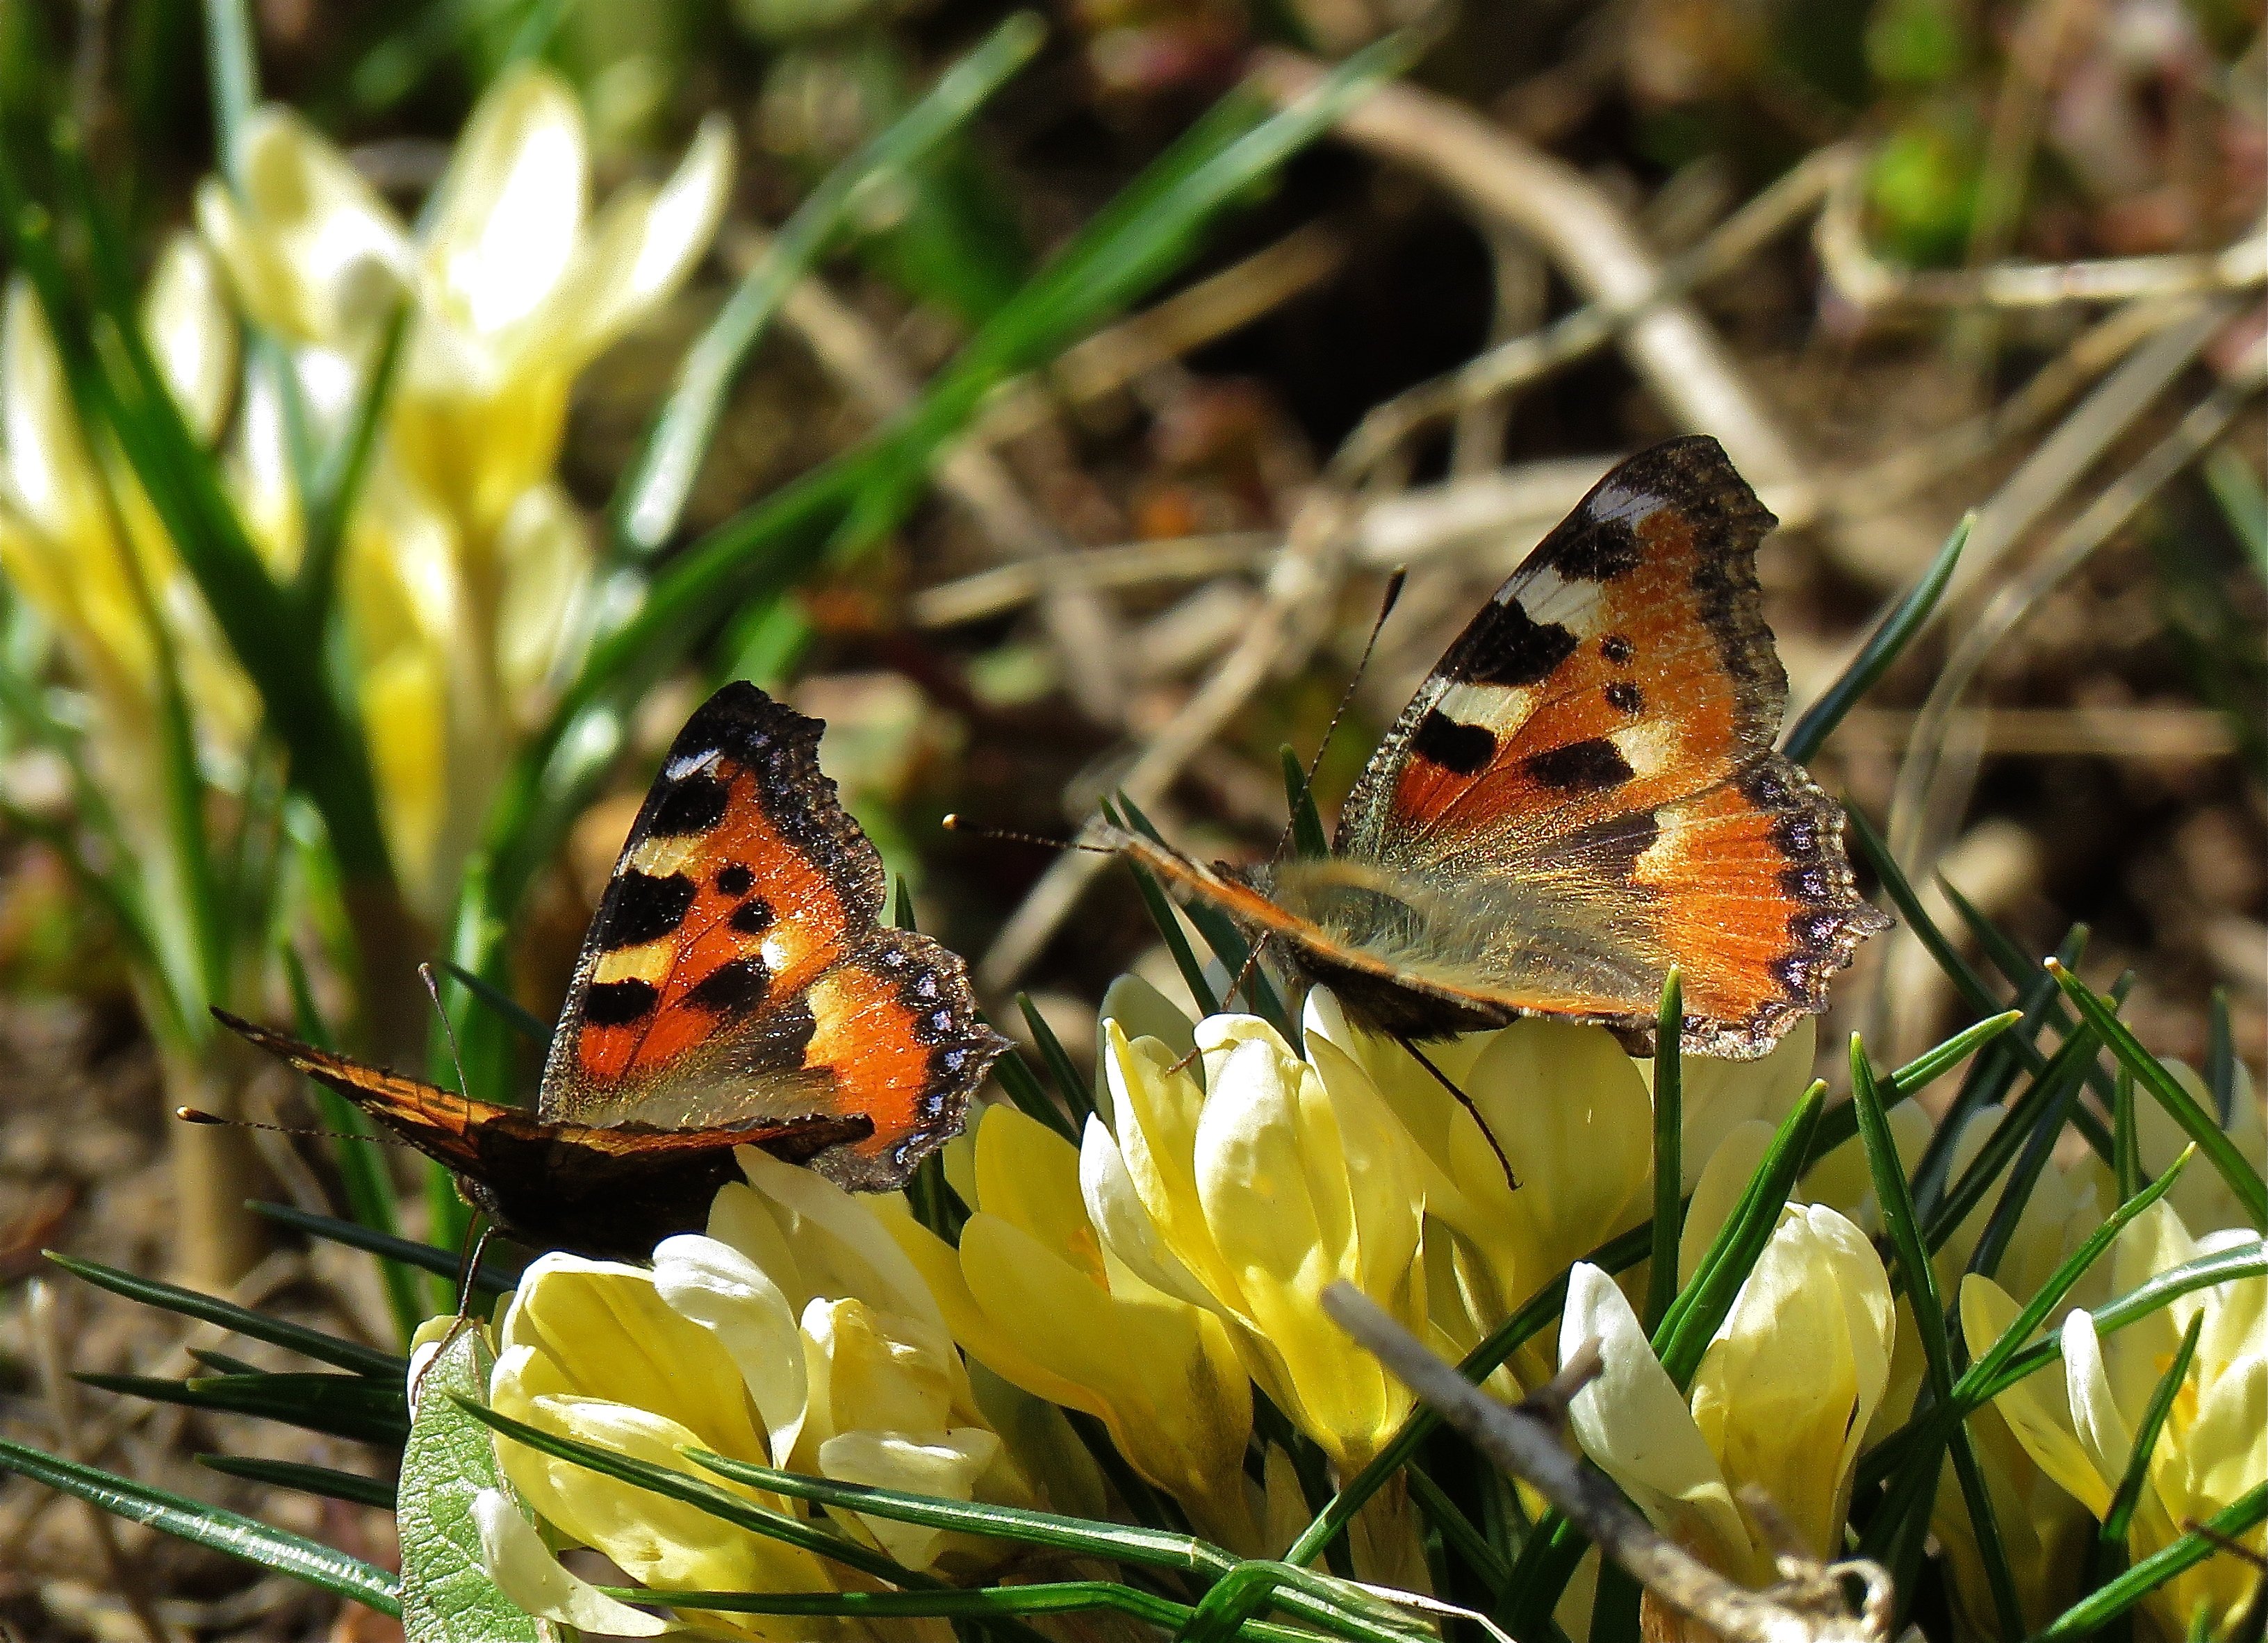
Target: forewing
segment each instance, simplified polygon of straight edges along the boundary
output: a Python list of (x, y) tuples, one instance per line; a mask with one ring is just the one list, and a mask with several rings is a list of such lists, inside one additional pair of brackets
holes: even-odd
[(817, 765), (820, 726), (743, 682), (720, 689), (687, 722), (634, 823), (578, 964), (545, 1072), (540, 1109), (545, 1116), (592, 1125), (711, 1126), (792, 1114), (858, 1115), (871, 1122), (870, 1134), (820, 1153), (814, 1166), (851, 1186), (895, 1186), (921, 1155), (957, 1131), (968, 1098), (1004, 1043), (982, 1024), (960, 959), (925, 937), (879, 926), (886, 880), (880, 860)]
[(1651, 1019), (1660, 982), (1673, 962), (1684, 972), (1688, 1048), (1723, 1054), (1761, 1054), (1798, 1013), (1822, 1007), (1827, 976), (1882, 918), (1857, 897), (1842, 850), (1840, 810), (1771, 745), (1786, 704), (1786, 681), (1762, 613), (1755, 550), (1775, 522), (1712, 438), (1692, 437), (1657, 446), (1612, 471), (1508, 578), (1449, 651), (1366, 769), (1344, 810), (1335, 851), (1418, 901), (1454, 895), (1478, 937), (1418, 944), (1403, 969), (1416, 978), (1448, 970), (1515, 1002), (1557, 986), (1595, 1006), (1567, 1012), (1637, 1027)]

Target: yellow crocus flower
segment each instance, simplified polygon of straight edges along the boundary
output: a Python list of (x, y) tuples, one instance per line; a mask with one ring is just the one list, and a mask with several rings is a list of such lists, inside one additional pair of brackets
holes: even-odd
[[(286, 108), (257, 110), (245, 133), (238, 187), (210, 180), (198, 194), (198, 222), (248, 314), (292, 345), (292, 371), (319, 426), (336, 437), (368, 376), (387, 315), (406, 301), (409, 328), (378, 453), (346, 542), (342, 601), (355, 634), (364, 718), (399, 874), (419, 910), (438, 917), (453, 891), (454, 873), (517, 738), (540, 718), (589, 588), (594, 561), (590, 533), (554, 476), (572, 382), (585, 365), (680, 287), (713, 235), (730, 185), (731, 146), (724, 121), (707, 122), (665, 183), (625, 185), (592, 216), (585, 122), (571, 89), (549, 70), (527, 65), (505, 73), (480, 100), (416, 236), (323, 136)], [(297, 556), (297, 511), (256, 451), (244, 458), (260, 529), (287, 563)]]
[[(740, 1161), (755, 1185), (728, 1184), (713, 1203), (708, 1232), (665, 1240), (650, 1268), (555, 1254), (541, 1257), (523, 1278), (503, 1320), (490, 1401), (501, 1412), (539, 1427), (690, 1472), (683, 1446), (844, 1481), (958, 1499), (1028, 1506), (1035, 1498), (1027, 1477), (976, 1406), (966, 1368), (920, 1272), (873, 1209), (817, 1176), (744, 1148)], [(600, 1550), (641, 1583), (659, 1589), (818, 1590), (844, 1586), (842, 1567), (501, 1439), (498, 1454), (507, 1477), (541, 1517), (568, 1539)], [(998, 1562), (1003, 1544), (854, 1513), (845, 1525), (909, 1567), (976, 1572)], [(730, 1624), (765, 1639), (828, 1635), (828, 1623), (737, 1617)], [(766, 1493), (741, 1491), (778, 1511), (798, 1508)]]
[[(2100, 1333), (2089, 1311), (2074, 1308), (2060, 1324), (2061, 1359), (1998, 1396), (1994, 1408), (2031, 1462), (2098, 1521), (2107, 1514), (2132, 1455), (2137, 1429), (2191, 1321), (2203, 1319), (2195, 1358), (2146, 1463), (2143, 1490), (2127, 1536), (2130, 1557), (2138, 1562), (2179, 1537), (2186, 1522), (2206, 1520), (2268, 1477), (2268, 1279), (2245, 1278), (2197, 1291), (2112, 1334)], [(2220, 1632), (2257, 1589), (2257, 1573), (2235, 1557), (2218, 1553), (2154, 1589), (2139, 1610), (2169, 1642), (2189, 1635), (2192, 1618), (2201, 1611), (2210, 1632)], [(2201, 1254), (2257, 1243), (2257, 1233), (2231, 1227), (2193, 1237), (2169, 1196), (2126, 1227), (2112, 1248), (2110, 1286), (2119, 1293)], [(1972, 1274), (1960, 1290), (1962, 1328), (1973, 1352), (1981, 1352), (2014, 1320), (2020, 1304), (1994, 1280)], [(2264, 1538), (2257, 1528), (2245, 1538), (2257, 1551)]]
[(1609, 1275), (1585, 1263), (1575, 1267), (1559, 1337), (1563, 1362), (1590, 1340), (1601, 1347), (1602, 1372), (1573, 1399), (1570, 1424), (1586, 1453), (1620, 1484), (1658, 1529), (1728, 1577), (1756, 1587), (1774, 1580), (1773, 1544), (1741, 1503), (1740, 1490), (1753, 1484), (1768, 1496), (1815, 1557), (1837, 1555), (1862, 1436), (1888, 1384), (1894, 1323), (1888, 1276), (1866, 1235), (1845, 1216), (1825, 1205), (1789, 1205), (1695, 1373), (1690, 1393), (1681, 1392), (1656, 1358), (1630, 1301)]
[(1012, 1107), (981, 1108), (961, 1187), (973, 1211), (954, 1249), (902, 1212), (884, 1216), (886, 1224), (927, 1278), (957, 1338), (974, 1359), (1024, 1392), (1099, 1418), (1122, 1455), (1145, 1480), (1179, 1500), (1201, 1534), (1256, 1553), (1259, 1548), (1241, 1468), (1253, 1419), (1250, 1384), (1227, 1328), (1213, 1312), (1162, 1292), (1137, 1276), (1099, 1237), (1081, 1195), (1079, 1149)]
[(1359, 1468), (1396, 1428), (1410, 1409), (1409, 1392), (1322, 1315), (1318, 1296), (1331, 1281), (1347, 1280), (1415, 1330), (1426, 1329), (1426, 1292), (1420, 1257), (1425, 1177), (1406, 1132), (1370, 1081), (1348, 1062), (1311, 1063), (1295, 1054), (1271, 1026), (1254, 1016), (1216, 1015), (1195, 1029), (1204, 1081), (1155, 1038), (1129, 1040), (1116, 1020), (1105, 1023), (1105, 1067), (1114, 1124), (1090, 1122), (1082, 1148), (1081, 1176), (1092, 1219), (1112, 1252), (1150, 1286), (1213, 1311), (1225, 1322), (1250, 1375), (1344, 1471)]

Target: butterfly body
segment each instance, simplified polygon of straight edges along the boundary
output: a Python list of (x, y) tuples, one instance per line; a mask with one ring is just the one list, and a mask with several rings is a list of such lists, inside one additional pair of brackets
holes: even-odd
[(634, 824), (585, 941), (550, 1046), (534, 1112), (480, 1102), (223, 1017), (233, 1028), (341, 1094), (458, 1174), (468, 1196), (526, 1242), (599, 1254), (646, 1255), (658, 1237), (701, 1226), (716, 1188), (733, 1177), (734, 1147), (756, 1144), (856, 1190), (889, 1190), (960, 1128), (968, 1099), (1005, 1044), (979, 1017), (961, 959), (926, 937), (880, 924), (886, 874), (870, 841), (840, 807), (815, 758), (821, 726), (742, 683), (728, 685), (696, 711), (675, 740)]
[(1689, 1051), (1739, 1057), (1763, 1055), (1799, 1016), (1824, 1008), (1827, 983), (1860, 939), (1889, 922), (1858, 896), (1841, 846), (1841, 810), (1772, 745), (1787, 694), (1755, 579), (1755, 549), (1775, 523), (1712, 439), (1696, 437), (1657, 446), (1616, 468), (1516, 569), (1452, 645), (1381, 743), (1344, 805), (1329, 854), (1244, 870), (1204, 866), (1151, 840), (1126, 834), (1121, 846), (1184, 895), (1211, 902), (1274, 945), (1373, 1028), (1420, 1041), (1540, 1013), (1646, 1033), (1668, 970), (1678, 968), (1688, 1007), (1681, 1040)]

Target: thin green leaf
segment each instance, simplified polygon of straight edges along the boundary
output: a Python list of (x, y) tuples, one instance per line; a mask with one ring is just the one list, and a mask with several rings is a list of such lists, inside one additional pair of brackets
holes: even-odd
[(1959, 992), (1964, 1004), (1980, 1017), (1996, 1013), (2004, 1007), (1977, 971), (1962, 956), (1936, 925), (1889, 851), (1863, 812), (1853, 807), (1845, 813), (1850, 833), (1907, 925)]
[(254, 32), (245, 0), (205, 0), (210, 93), (217, 134), (216, 147), (223, 173), (234, 185), (241, 186), (243, 135), (258, 97), (258, 77)]
[(1738, 1204), (1698, 1263), (1690, 1281), (1681, 1289), (1650, 1338), (1662, 1367), (1681, 1390), (1688, 1389), (1709, 1344), (1728, 1315), (1740, 1290), (1770, 1241), (1803, 1165), (1823, 1106), (1825, 1084), (1815, 1081), (1782, 1123)]
[(1969, 1271), (1988, 1277), (1994, 1276), (2053, 1151), (2064, 1134), (2068, 1116), (2082, 1086), (2082, 1074), (2075, 1069), (2062, 1079), (2051, 1096), (2042, 1104), (1970, 1259)]
[[(1882, 1219), (1906, 1281), (1907, 1294), (1923, 1349), (1929, 1388), (1939, 1404), (1952, 1406), (1955, 1374), (1943, 1307), (1904, 1174), (1860, 1039), (1854, 1034), (1850, 1049), (1853, 1097)], [(1945, 1436), (1986, 1575), (2001, 1636), (2017, 1638), (2023, 1631), (2021, 1607), (1990, 1496), (1966, 1426), (1956, 1415)], [(1938, 1459), (1933, 1447), (1926, 1448), (1913, 1465), (1934, 1480)]]
[(342, 1438), (392, 1448), (401, 1447), (409, 1425), (405, 1396), (401, 1386), (387, 1387), (361, 1376), (328, 1374), (264, 1374), (211, 1376), (176, 1381), (157, 1377), (89, 1372), (73, 1377), (84, 1384), (113, 1394), (282, 1423)]
[(2084, 1637), (2127, 1610), (2176, 1576), (2221, 1551), (2220, 1542), (2242, 1536), (2268, 1519), (2268, 1481), (2251, 1489), (2200, 1526), (2208, 1533), (2191, 1531), (2131, 1568), (2126, 1573), (2092, 1593), (2029, 1639), (2027, 1643), (2060, 1643), (2063, 1639)]
[(1302, 858), (1319, 858), (1329, 855), (1329, 846), (1304, 767), (1294, 749), (1286, 743), (1279, 751), (1291, 821), (1291, 844), (1294, 854)]
[[(312, 1236), (383, 1256), (453, 1281), (459, 1275), (463, 1262), (457, 1253), (421, 1242), (380, 1233), (356, 1223), (302, 1211), (291, 1205), (254, 1200), (248, 1207), (265, 1218)], [(495, 1296), (510, 1293), (516, 1285), (517, 1274), (498, 1271), (490, 1260), (485, 1259), (472, 1285), (475, 1294)]]
[(2194, 1359), (2205, 1316), (2202, 1308), (2191, 1319), (2176, 1356), (2158, 1382), (2136, 1432), (2127, 1463), (2110, 1508), (2099, 1527), (2099, 1540), (2108, 1544), (2123, 1545), (2141, 1496), (2159, 1438)]
[(754, 1505), (737, 1494), (686, 1473), (541, 1431), (465, 1397), (455, 1397), (455, 1403), (475, 1418), (518, 1443), (658, 1494), (688, 1504), (720, 1521), (830, 1559), (869, 1576), (903, 1588), (932, 1590), (943, 1585), (936, 1578), (902, 1566), (886, 1555), (836, 1534), (827, 1528)]
[(418, 1643), (552, 1643), (553, 1629), (531, 1617), (497, 1587), (483, 1565), (480, 1529), (473, 1516), (474, 1500), (482, 1492), (502, 1492), (534, 1528), (534, 1519), (504, 1477), (489, 1429), (465, 1415), (463, 1401), (484, 1396), (494, 1359), (479, 1327), (451, 1325), (452, 1333), (425, 1364), (418, 1380), (416, 1404), (402, 1459), (397, 1522), (402, 1567), (401, 1595), (406, 1633)]
[[(374, 359), (338, 442), (324, 460), (315, 463), (305, 486), (303, 548), (293, 589), (313, 630), (320, 631), (328, 620), (335, 598), (338, 567), (352, 515), (371, 468), (387, 408), (404, 355), (410, 315), (408, 303), (397, 303), (385, 322)], [(298, 402), (299, 387), (288, 358), (278, 358), (286, 407)]]
[(898, 875), (894, 879), (893, 922), (897, 929), (910, 931), (917, 930), (917, 913), (909, 884), (903, 875)]
[(500, 987), (451, 959), (442, 959), (437, 968), (461, 985), (477, 1000), (522, 1038), (539, 1046), (549, 1046), (553, 1030)]
[(2204, 475), (2229, 527), (2244, 550), (2255, 575), (2268, 582), (2268, 497), (2245, 456), (2240, 453), (2233, 440), (2221, 443), (2208, 454), (2203, 465)]
[(391, 1617), (400, 1615), (396, 1577), (347, 1554), (239, 1514), (0, 1439), (0, 1467), (86, 1501), (108, 1513), (355, 1601)]
[(1509, 1584), (1513, 1566), (1501, 1558), (1487, 1537), (1424, 1468), (1413, 1462), (1403, 1469), (1412, 1499), (1441, 1536), (1445, 1546), (1452, 1550), (1493, 1595), (1504, 1592)]
[(49, 1250), (46, 1258), (72, 1275), (128, 1299), (217, 1324), (233, 1332), (284, 1348), (316, 1360), (399, 1385), (407, 1369), (406, 1359), (262, 1314), (201, 1293)]
[[(340, 1173), (350, 1212), (358, 1223), (387, 1237), (399, 1237), (399, 1222), (394, 1184), (383, 1164), (380, 1146), (374, 1138), (376, 1126), (359, 1108), (320, 1082), (309, 1079), (306, 1084), (326, 1127), (338, 1136), (331, 1150)], [(279, 956), (293, 999), (296, 1028), (303, 1040), (321, 1048), (332, 1048), (335, 1041), (317, 1004), (305, 968), (297, 950), (288, 941), (278, 945)], [(411, 1271), (394, 1260), (381, 1259), (379, 1269), (394, 1323), (405, 1343), (423, 1317), (425, 1310)]]
[(1974, 511), (1962, 517), (1918, 582), (1884, 618), (1843, 673), (1800, 717), (1784, 739), (1783, 748), (1789, 757), (1801, 763), (1809, 760), (1852, 707), (1891, 667), (1930, 617), (1952, 576), (1976, 521)]
[(1677, 1293), (1678, 1252), (1683, 1229), (1682, 976), (1674, 964), (1666, 974), (1660, 997), (1653, 1084), (1653, 1209), (1649, 1276), (1643, 1321), (1649, 1336), (1660, 1329)]
[(1063, 1102), (1076, 1115), (1082, 1116), (1091, 1106), (1086, 1080), (1081, 1076), (1067, 1051), (1027, 993), (1019, 992), (1015, 999), (1034, 1043)]
[(688, 1445), (679, 1451), (702, 1468), (738, 1483), (840, 1510), (853, 1511), (893, 1521), (1210, 1576), (1224, 1574), (1238, 1559), (1193, 1536), (1156, 1529), (1099, 1522), (1063, 1514), (936, 1497), (835, 1481), (734, 1459)]
[(2051, 960), (2050, 969), (2068, 997), (2118, 1059), (2202, 1150), (2244, 1208), (2255, 1231), (2268, 1230), (2268, 1182), (2244, 1157), (2227, 1134), (2117, 1017), (2108, 1004), (2061, 965)]
[(860, 202), (875, 187), (895, 180), (961, 127), (1032, 57), (1045, 36), (1042, 23), (1030, 13), (1015, 14), (998, 26), (977, 48), (948, 68), (925, 96), (827, 175), (791, 217), (681, 364), (672, 392), (655, 419), (638, 457), (622, 478), (614, 508), (615, 552), (627, 555), (654, 554), (670, 539), (710, 446), (731, 383), (788, 293), (855, 219)]
[(2091, 1028), (2082, 1027), (2058, 1050), (2024, 1093), (1995, 1125), (1962, 1175), (1947, 1191), (1926, 1227), (1926, 1238), (1931, 1250), (1940, 1249), (1983, 1199), (2043, 1116), (2052, 1109), (2067, 1113), (2066, 1097), (2076, 1090), (2085, 1065), (2099, 1051), (2100, 1041)]
[[(1190, 993), (1200, 1018), (1219, 1013), (1222, 1003), (1189, 943), (1170, 899), (1151, 873), (1131, 860), (1127, 864), (1150, 917)], [(1113, 815), (1106, 806), (1106, 818)]]
[(320, 1466), (253, 1456), (202, 1454), (195, 1456), (198, 1463), (214, 1471), (274, 1487), (393, 1512), (396, 1504), (396, 1486), (387, 1479)]
[(2120, 1203), (2124, 1202), (2140, 1190), (2143, 1182), (2132, 1074), (2122, 1065), (2114, 1084), (2113, 1124), (2114, 1148), (2114, 1177)]
[(2237, 1064), (2227, 986), (2216, 985), (2212, 991), (2209, 1008), (2208, 1044), (2205, 1071), (2205, 1084), (2213, 1095), (2217, 1119), (2225, 1129), (2232, 1121), (2235, 1106)]
[[(1893, 1108), (1984, 1049), (2021, 1020), (2020, 1011), (2010, 1010), (1978, 1021), (1928, 1050), (1880, 1081), (1884, 1108)], [(1829, 1109), (1822, 1117), (1805, 1163), (1807, 1168), (1857, 1136), (1856, 1109), (1845, 1101)]]
[(1079, 1139), (1079, 1129), (1048, 1095), (1036, 1075), (1022, 1059), (1020, 1052), (1012, 1049), (994, 1064), (992, 1074), (1013, 1105), (1020, 1111), (1076, 1145)]

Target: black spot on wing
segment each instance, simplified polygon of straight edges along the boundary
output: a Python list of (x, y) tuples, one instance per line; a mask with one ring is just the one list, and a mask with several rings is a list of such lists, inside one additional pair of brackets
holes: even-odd
[(726, 812), (730, 790), (726, 780), (702, 771), (666, 785), (648, 820), (645, 830), (654, 836), (680, 836), (704, 833), (718, 825)]
[[(1643, 550), (1631, 520), (1619, 515), (1602, 517), (1593, 515), (1587, 505), (1549, 541), (1536, 556), (1552, 566), (1564, 578), (1604, 583), (1637, 568), (1643, 561)], [(1617, 496), (1610, 499), (1618, 504), (1625, 499)]]
[(683, 873), (655, 877), (633, 869), (616, 875), (608, 887), (596, 925), (598, 945), (603, 950), (612, 951), (640, 946), (677, 931), (697, 895), (697, 885)]
[(1599, 643), (1599, 652), (1603, 659), (1616, 666), (1627, 665), (1634, 659), (1635, 648), (1630, 638), (1619, 634), (1610, 634), (1602, 637)]
[(729, 897), (739, 897), (746, 893), (754, 884), (754, 873), (746, 865), (731, 862), (716, 873), (714, 883), (719, 893)]
[(1609, 705), (1626, 715), (1636, 715), (1642, 711), (1645, 704), (1644, 694), (1638, 687), (1626, 682), (1618, 681), (1607, 686), (1603, 694)]
[(1417, 755), (1454, 774), (1469, 777), (1486, 768), (1496, 755), (1496, 737), (1484, 726), (1458, 723), (1435, 709), (1424, 715), (1411, 738), (1411, 748)]
[(1590, 792), (1611, 788), (1632, 778), (1636, 772), (1609, 739), (1594, 738), (1537, 753), (1523, 761), (1523, 769), (1542, 786), (1565, 791)]
[(775, 910), (764, 897), (757, 896), (751, 898), (736, 908), (727, 922), (731, 929), (742, 934), (761, 935), (770, 929), (775, 922)]
[(659, 998), (657, 989), (647, 981), (633, 978), (592, 984), (585, 992), (581, 1005), (584, 1021), (595, 1027), (620, 1027), (633, 1024), (652, 1013)]
[(1632, 892), (1652, 897), (1659, 893), (1651, 888), (1634, 885), (1638, 860), (1659, 839), (1660, 829), (1653, 810), (1620, 814), (1572, 831), (1553, 852), (1564, 858), (1580, 858), (1621, 883)]
[(718, 1014), (752, 1010), (762, 1002), (770, 987), (770, 971), (760, 959), (742, 958), (721, 964), (683, 996), (685, 1004)]
[(1449, 669), (1449, 675), (1455, 682), (1516, 688), (1535, 684), (1549, 676), (1576, 651), (1580, 640), (1565, 625), (1534, 621), (1514, 599), (1489, 606), (1475, 622)]

